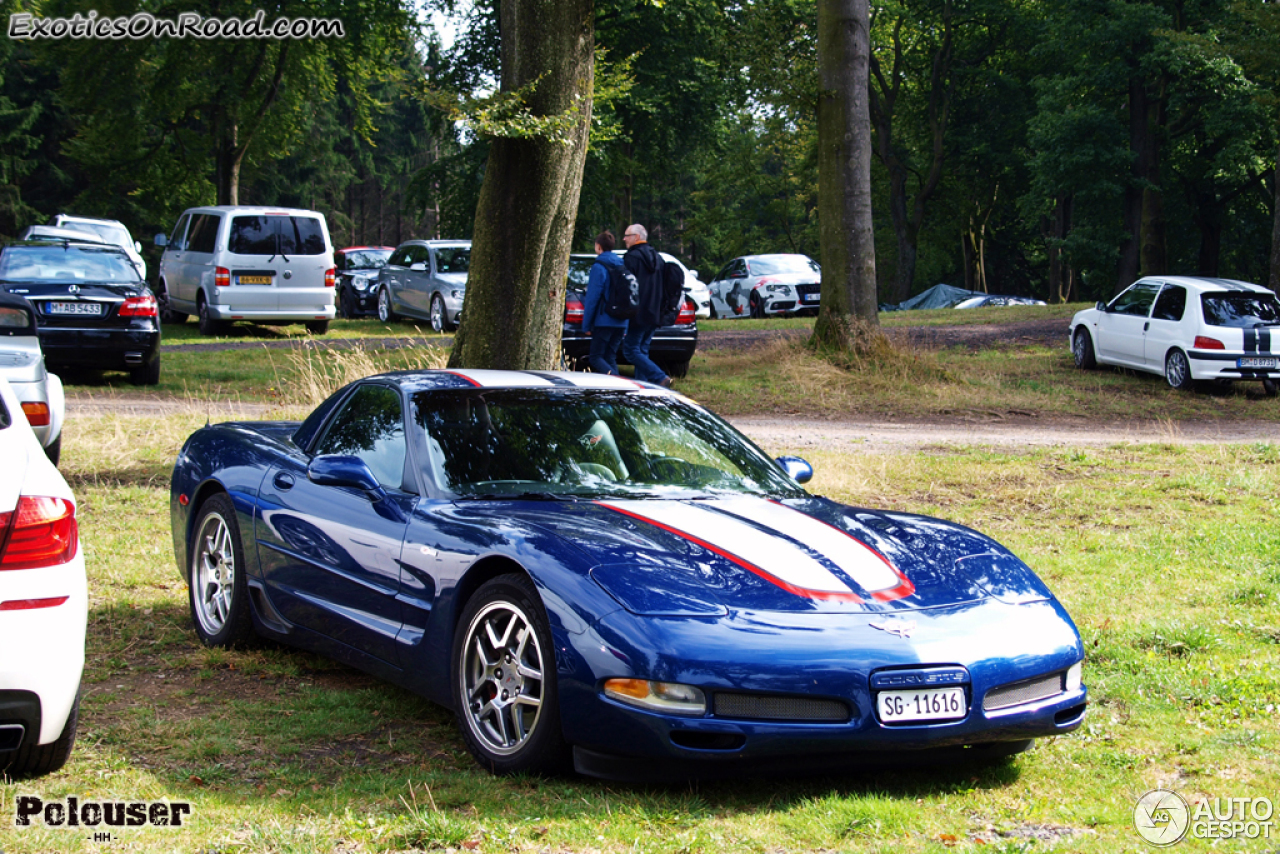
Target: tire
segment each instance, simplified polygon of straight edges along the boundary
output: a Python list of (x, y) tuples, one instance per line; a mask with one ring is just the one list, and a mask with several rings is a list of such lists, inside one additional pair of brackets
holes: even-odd
[(1096, 358), (1091, 338), (1088, 332), (1083, 329), (1077, 329), (1072, 338), (1072, 353), (1076, 367), (1085, 370), (1096, 368)]
[(166, 284), (162, 282), (157, 285), (156, 296), (161, 324), (181, 324), (186, 322), (189, 315), (171, 308)]
[(1267, 379), (1263, 379), (1262, 383), (1265, 396), (1272, 398), (1277, 396), (1277, 383), (1275, 380)]
[(49, 460), (56, 467), (59, 463), (62, 438), (61, 432), (58, 437), (44, 449), (46, 456)]
[(227, 329), (226, 323), (213, 317), (209, 310), (207, 302), (202, 298), (198, 302), (198, 327), (201, 334), (208, 337), (214, 337), (225, 333)]
[(1175, 348), (1167, 353), (1165, 367), (1165, 376), (1167, 381), (1172, 388), (1183, 391), (1190, 391), (1194, 389), (1195, 384), (1192, 378), (1188, 359), (1183, 351)]
[(689, 359), (684, 361), (670, 362), (666, 363), (661, 366), (666, 374), (674, 378), (683, 378), (687, 376), (690, 364)]
[(709, 313), (709, 320), (715, 320), (719, 319), (719, 314), (717, 310), (713, 301), (710, 306)]
[(225, 493), (211, 496), (200, 508), (189, 544), (189, 600), (193, 624), (200, 639), (206, 646), (230, 648), (243, 645), (253, 638), (254, 632), (249, 607), (242, 542), (233, 504)]
[(329, 329), (330, 321), (326, 320), (318, 320), (316, 321), (309, 321), (305, 323), (305, 327), (308, 332), (315, 335), (325, 335)]
[(450, 329), (444, 304), (442, 297), (437, 293), (431, 298), (429, 318), (432, 330), (437, 333), (444, 333)]
[(762, 320), (765, 316), (763, 305), (761, 300), (754, 290), (749, 298), (750, 317)]
[(392, 306), (390, 295), (386, 285), (379, 289), (377, 300), (377, 315), (380, 321), (384, 323), (390, 323), (397, 320), (397, 316)]
[(554, 648), (540, 598), (529, 579), (520, 573), (496, 577), (482, 585), (468, 602), (456, 627), (452, 653), (452, 693), (459, 726), (470, 750), (481, 766), (498, 776), (519, 773), (553, 773), (566, 767), (567, 751), (560, 725)]
[(62, 731), (55, 741), (47, 745), (40, 745), (35, 743), (25, 744), (6, 760), (0, 760), (0, 775), (7, 775), (15, 778), (43, 776), (55, 772), (65, 765), (73, 749), (77, 733), (80, 696), (78, 691)]
[(337, 293), (336, 304), (336, 314), (339, 319), (349, 319), (351, 315), (349, 307), (349, 299), (346, 287), (340, 287)]
[(161, 355), (156, 355), (154, 359), (130, 370), (130, 379), (133, 385), (140, 386), (151, 386), (159, 384), (161, 369)]

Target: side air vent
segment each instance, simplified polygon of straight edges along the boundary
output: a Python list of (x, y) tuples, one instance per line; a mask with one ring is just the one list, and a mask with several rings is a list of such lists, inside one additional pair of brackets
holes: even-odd
[(1002, 686), (987, 692), (983, 701), (983, 708), (987, 711), (1002, 709), (1045, 699), (1059, 695), (1063, 692), (1063, 677), (1061, 672), (1048, 676)]

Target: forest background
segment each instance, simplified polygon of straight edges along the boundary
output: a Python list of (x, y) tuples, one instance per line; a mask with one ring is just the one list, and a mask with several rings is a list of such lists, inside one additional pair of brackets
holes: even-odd
[[(892, 0), (872, 5), (871, 118), (874, 136), (873, 182), (879, 302), (895, 303), (938, 282), (1056, 301), (1104, 299), (1143, 273), (1205, 274), (1280, 284), (1277, 152), (1280, 141), (1280, 4), (1260, 0)], [(121, 219), (151, 252), (151, 235), (168, 231), (184, 207), (225, 201), (310, 208), (326, 213), (336, 246), (471, 236), (491, 135), (520, 129), (519, 98), (492, 97), (499, 53), (496, 1), (404, 3), (399, 0), (1, 0), (4, 21), (18, 11), (47, 17), (116, 16), (142, 11), (167, 19), (189, 10), (216, 17), (325, 17), (344, 21), (343, 39), (279, 40), (0, 40), (0, 237), (64, 212)], [(686, 259), (707, 280), (730, 258), (746, 253), (801, 252), (817, 258), (816, 0), (596, 0), (597, 61), (591, 139), (575, 231), (574, 250), (586, 251), (599, 230), (644, 222), (655, 244)]]

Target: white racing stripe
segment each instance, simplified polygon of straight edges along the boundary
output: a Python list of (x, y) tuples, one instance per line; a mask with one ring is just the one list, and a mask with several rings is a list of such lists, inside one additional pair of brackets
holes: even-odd
[[(675, 501), (619, 501), (599, 501), (599, 503), (635, 517), (652, 521), (666, 528), (704, 542), (731, 559), (735, 557), (752, 565), (801, 595), (806, 593), (843, 598), (858, 598), (847, 584), (794, 543), (751, 525), (734, 516), (698, 505)], [(756, 499), (743, 499), (763, 506), (771, 503)]]
[(899, 586), (904, 580), (885, 560), (858, 539), (828, 524), (789, 507), (769, 500), (745, 496), (707, 502), (710, 506), (770, 528), (803, 543), (829, 560), (850, 576), (860, 587), (869, 592), (888, 590)]

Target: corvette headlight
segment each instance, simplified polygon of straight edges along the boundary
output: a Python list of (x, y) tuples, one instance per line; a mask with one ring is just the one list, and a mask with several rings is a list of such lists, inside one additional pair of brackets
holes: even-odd
[(1068, 692), (1078, 690), (1082, 684), (1082, 678), (1083, 660), (1071, 666), (1066, 673), (1064, 689)]
[(706, 697), (700, 689), (682, 684), (626, 678), (607, 679), (603, 687), (606, 696), (624, 703), (656, 711), (676, 714), (697, 715), (706, 714)]

